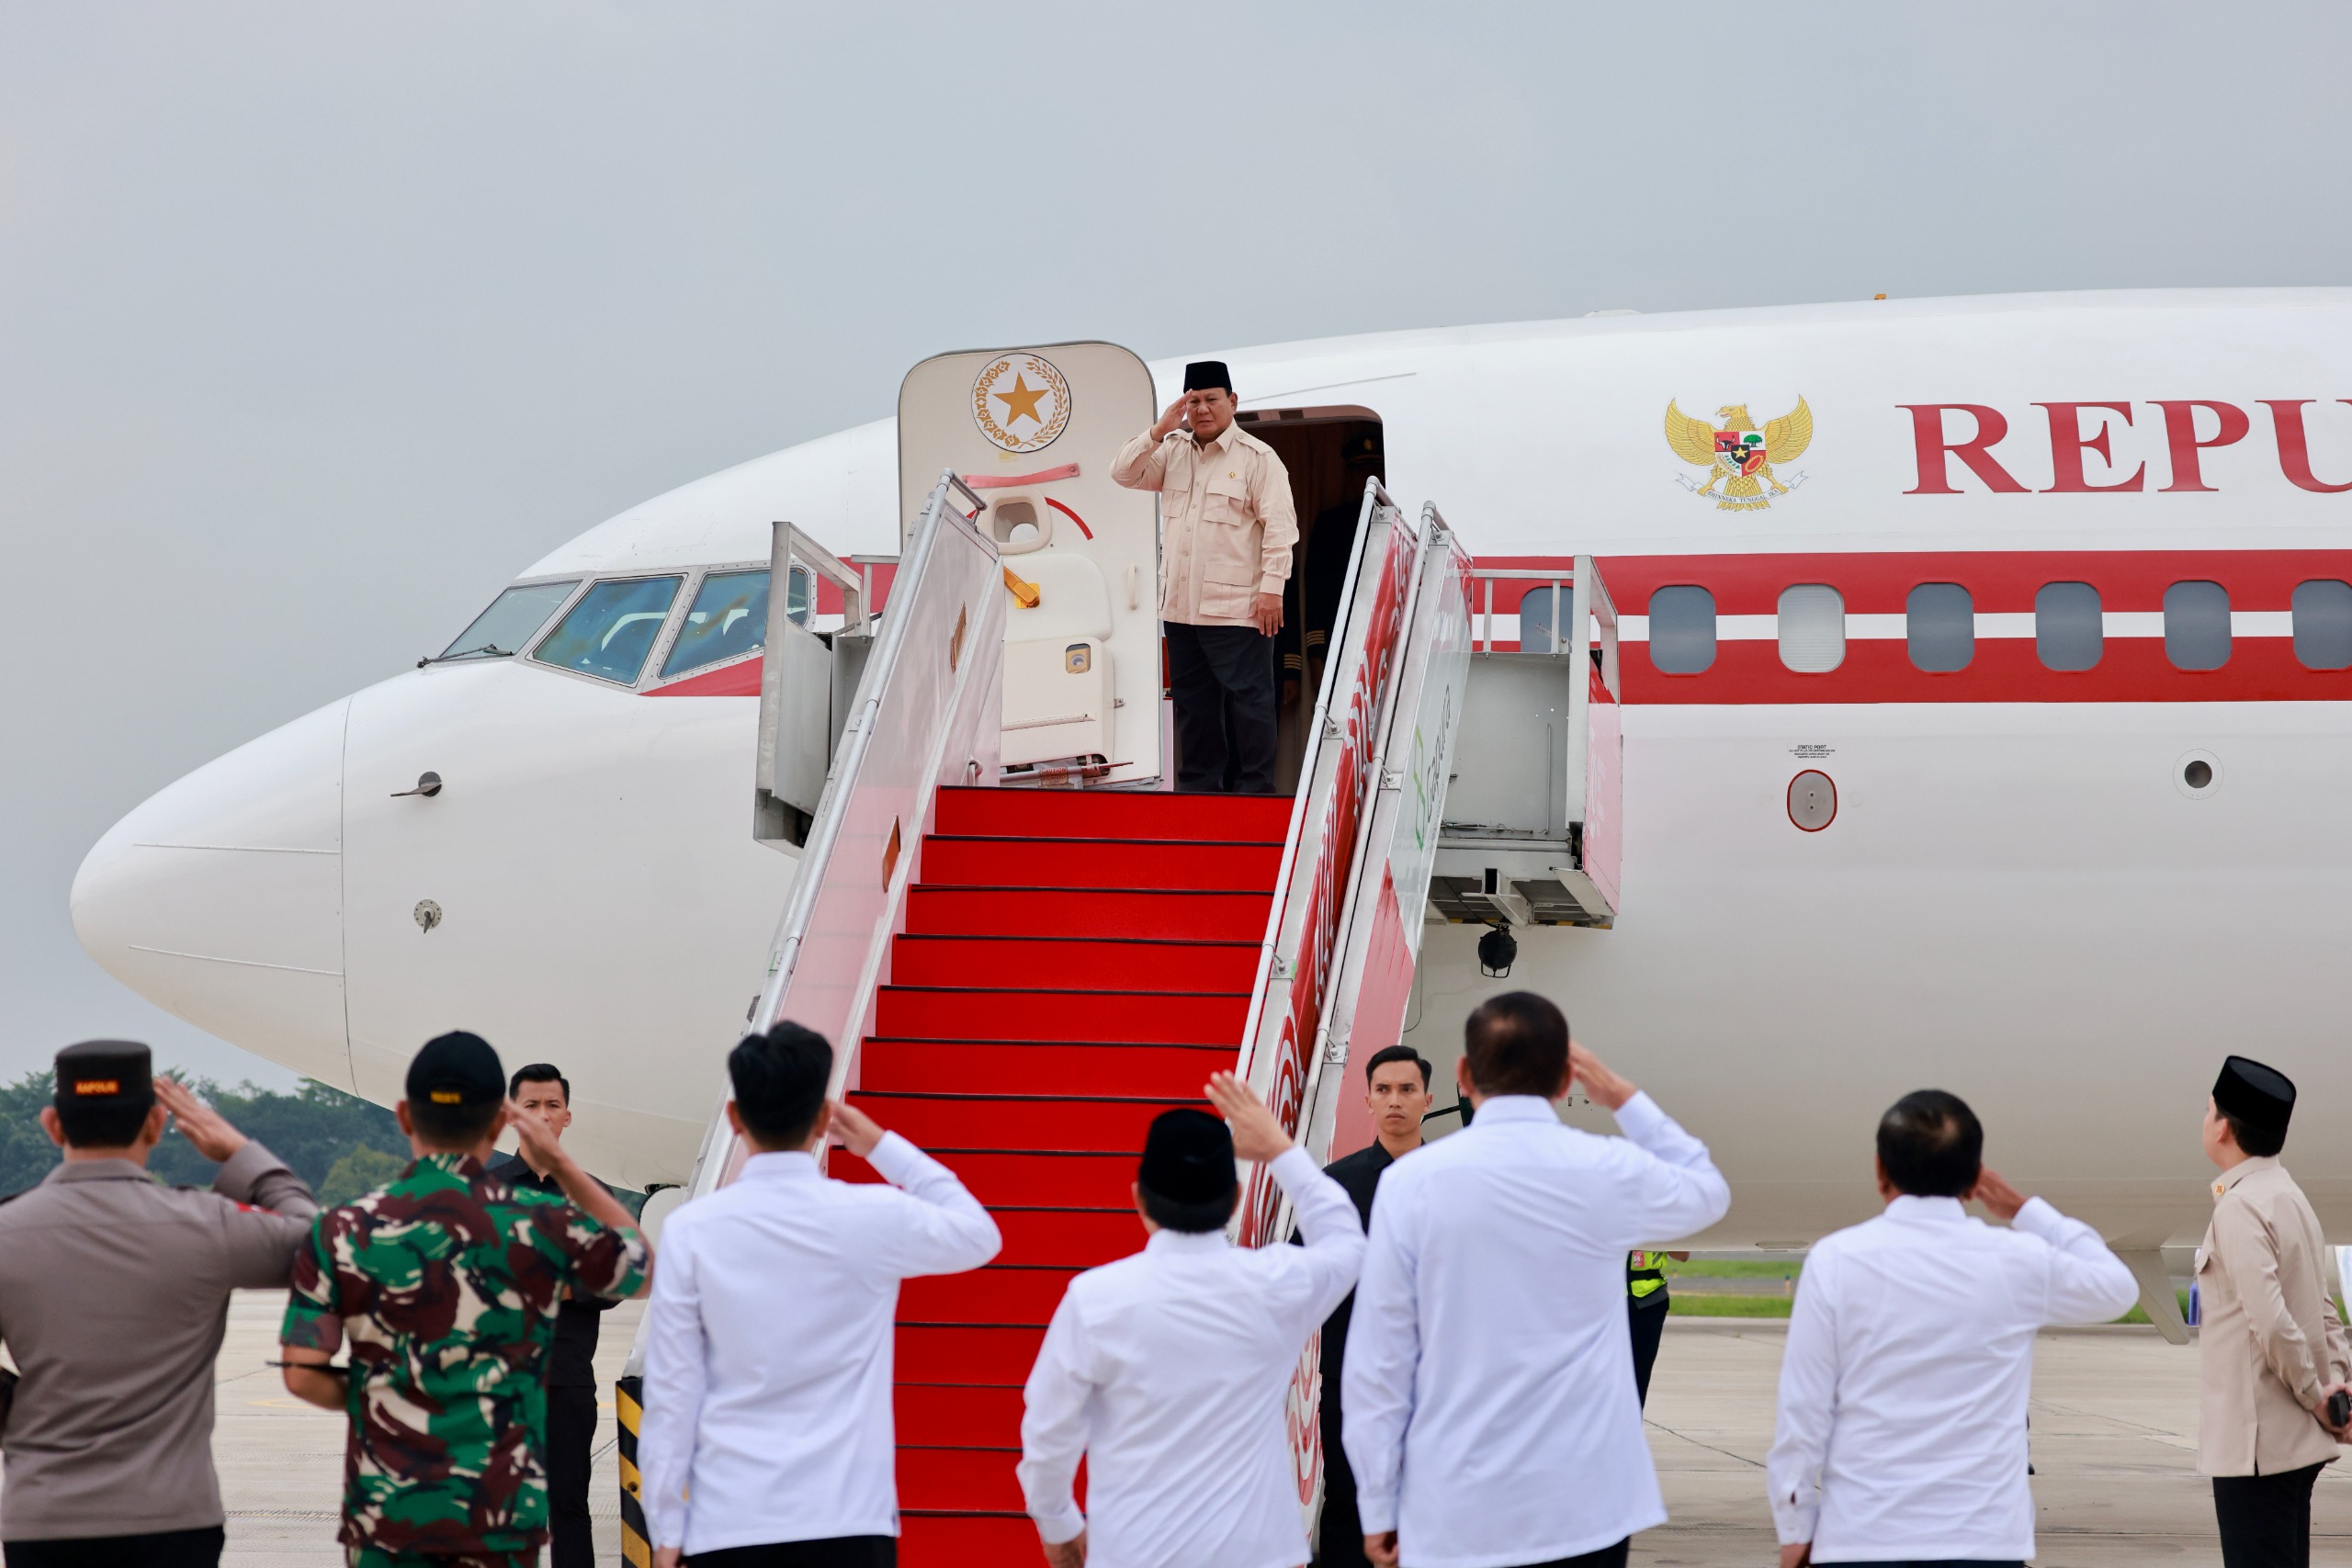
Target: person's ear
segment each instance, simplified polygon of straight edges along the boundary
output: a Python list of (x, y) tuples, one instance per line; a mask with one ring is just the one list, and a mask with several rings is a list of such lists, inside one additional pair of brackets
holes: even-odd
[(159, 1102), (152, 1106), (142, 1126), (141, 1136), (143, 1141), (151, 1145), (160, 1144), (164, 1134), (170, 1116), (169, 1111)]
[(829, 1100), (821, 1103), (814, 1122), (810, 1137), (804, 1147), (809, 1151), (813, 1152), (823, 1148), (833, 1120), (833, 1103)]
[(1155, 1234), (1159, 1228), (1150, 1216), (1141, 1195), (1140, 1180), (1131, 1183), (1131, 1195), (1135, 1209), (1148, 1234)]
[(395, 1103), (394, 1111), (396, 1121), (402, 1134), (412, 1138), (415, 1136), (415, 1129), (408, 1103), (404, 1098)]
[(62, 1121), (54, 1106), (43, 1106), (39, 1112), (39, 1122), (45, 1134), (56, 1146), (62, 1148), (67, 1146), (67, 1142), (62, 1127)]
[(1465, 1055), (1457, 1060), (1455, 1071), (1456, 1086), (1461, 1098), (1475, 1107), (1479, 1098)]
[(738, 1103), (731, 1098), (725, 1103), (725, 1112), (729, 1127), (738, 1138), (750, 1141)]

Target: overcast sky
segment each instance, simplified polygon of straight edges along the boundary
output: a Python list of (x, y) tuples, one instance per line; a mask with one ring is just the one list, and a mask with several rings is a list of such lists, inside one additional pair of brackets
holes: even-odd
[(192, 766), (439, 647), (516, 570), (553, 545), (648, 495), (739, 460), (888, 413), (904, 368), (945, 348), (1107, 336), (1146, 354), (1433, 324), (1905, 295), (2163, 285), (2343, 284), (2352, 243), (2342, 147), (2352, 6), (2311, 5), (1269, 5), (1241, 13), (1196, 5), (464, 4), (112, 6), (87, 0), (0, 4), (0, 527), (16, 676), (0, 700), (0, 1075), (14, 1077), (75, 1037), (129, 1032), (199, 1071), (290, 1085), (288, 1075), (164, 1016), (105, 976), (73, 939), (65, 897), (82, 853), (119, 815)]

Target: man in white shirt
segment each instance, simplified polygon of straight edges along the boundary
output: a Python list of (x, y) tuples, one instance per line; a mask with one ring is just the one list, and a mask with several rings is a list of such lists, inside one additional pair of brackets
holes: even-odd
[[(1625, 1258), (1636, 1245), (1677, 1238), (1712, 1224), (1728, 1209), (1729, 1190), (1703, 1147), (1633, 1086), (1570, 1040), (1566, 1018), (1545, 998), (1521, 991), (1493, 998), (1471, 1014), (1456, 1082), (1476, 1112), (1475, 1122), (1384, 1172), (1345, 1356), (1345, 1448), (1355, 1474), (1367, 1555), (1385, 1568), (1512, 1568), (1533, 1564), (1623, 1565), (1630, 1535), (1666, 1519), (1636, 1399), (1625, 1298)], [(1552, 1105), (1576, 1084), (1615, 1115), (1624, 1138), (1603, 1137), (1562, 1124)]]
[[(2134, 1276), (2089, 1227), (2019, 1193), (1981, 1162), (1983, 1128), (1964, 1101), (1939, 1090), (1908, 1094), (1885, 1113), (1877, 1132), (1878, 1190), (1888, 1205), (1882, 1216), (1825, 1237), (1808, 1254), (1794, 1305), (1780, 1386), (1777, 1436), (1768, 1460), (1768, 1479), (1784, 1568), (1813, 1562), (2019, 1564), (2034, 1555), (2033, 1506), (2028, 1478), (2027, 1411), (2035, 1334), (2047, 1325), (2103, 1322), (2125, 1313), (2138, 1297)], [(1997, 1230), (1963, 1212), (1972, 1198), (2013, 1228)]]
[[(1216, 1075), (1207, 1094), (1226, 1121), (1187, 1108), (1163, 1112), (1151, 1125), (1134, 1192), (1148, 1237), (1143, 1251), (1074, 1278), (1055, 1313), (1027, 1384), (1019, 1481), (1053, 1568), (1295, 1568), (1310, 1559), (1285, 1426), (1286, 1392), (1308, 1338), (1354, 1283), (1364, 1244), (1351, 1200), (1287, 1135), (1275, 1117), (1231, 1074)], [(1235, 1158), (1266, 1162), (1295, 1210), (1306, 1246), (1234, 1249), (1224, 1233), (1238, 1197)], [(1081, 1453), (1088, 1459), (1090, 1514), (1077, 1508), (1072, 1486)]]
[[(892, 1392), (892, 1325), (901, 1279), (968, 1270), (989, 1262), (1001, 1246), (995, 1222), (947, 1168), (853, 1108), (825, 1100), (833, 1055), (824, 1038), (789, 1021), (741, 1041), (729, 1056), (729, 1122), (753, 1151), (734, 1182), (675, 1211), (663, 1228), (662, 1258), (648, 1314), (644, 1412), (639, 1448), (643, 1506), (659, 1568), (677, 1568), (683, 1554), (699, 1568), (892, 1568), (898, 1531)], [(814, 1156), (830, 1134), (894, 1185), (852, 1185), (825, 1178)]]

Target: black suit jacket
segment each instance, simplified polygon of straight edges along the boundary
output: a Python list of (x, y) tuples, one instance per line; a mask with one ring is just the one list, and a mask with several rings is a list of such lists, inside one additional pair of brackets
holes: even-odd
[[(1377, 1140), (1365, 1148), (1328, 1165), (1325, 1172), (1349, 1194), (1368, 1234), (1376, 1189), (1381, 1173), (1396, 1161)], [(1345, 1346), (1354, 1299), (1352, 1290), (1328, 1318), (1322, 1332), (1320, 1362), (1327, 1400), (1336, 1399), (1342, 1371)], [(1302, 1241), (1295, 1235), (1294, 1244)]]

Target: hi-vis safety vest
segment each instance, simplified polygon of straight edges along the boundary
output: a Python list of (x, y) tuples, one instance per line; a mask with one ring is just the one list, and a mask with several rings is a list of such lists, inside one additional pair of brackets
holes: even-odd
[(1627, 1274), (1629, 1292), (1635, 1301), (1645, 1299), (1666, 1287), (1666, 1281), (1662, 1268), (1667, 1253), (1636, 1251), (1629, 1255)]

